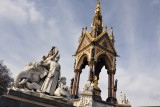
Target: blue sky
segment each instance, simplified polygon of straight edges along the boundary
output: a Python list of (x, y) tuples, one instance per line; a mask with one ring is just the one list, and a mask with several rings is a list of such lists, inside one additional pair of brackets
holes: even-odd
[[(18, 72), (22, 70), (27, 63), (33, 61), (40, 61), (42, 56), (47, 54), (52, 46), (57, 46), (60, 52), (61, 58), (60, 60), (62, 76), (66, 76), (68, 80), (67, 84), (69, 87), (70, 79), (74, 76), (73, 67), (75, 58), (72, 56), (76, 50), (82, 27), (87, 26), (89, 32), (97, 2), (96, 0), (0, 0), (0, 57), (12, 72), (13, 76)], [(127, 95), (127, 97), (133, 106), (150, 105), (160, 105), (160, 77), (159, 79), (160, 73), (160, 56), (159, 58), (160, 50), (160, 0), (101, 0), (101, 7), (104, 25), (108, 25), (108, 31), (110, 34), (110, 27), (113, 26), (114, 35), (116, 40), (115, 45), (117, 51), (120, 57), (117, 57), (117, 69), (115, 77), (118, 79), (118, 98), (121, 91)], [(103, 68), (100, 75), (99, 86), (102, 91), (102, 97), (104, 101), (107, 97), (107, 71)], [(81, 91), (87, 79), (88, 71), (88, 67), (81, 73), (80, 89)]]

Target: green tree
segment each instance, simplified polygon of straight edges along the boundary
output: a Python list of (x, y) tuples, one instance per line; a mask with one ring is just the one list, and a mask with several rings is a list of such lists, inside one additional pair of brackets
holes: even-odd
[(11, 78), (11, 73), (9, 69), (4, 65), (2, 60), (0, 60), (0, 95), (2, 95), (7, 92), (7, 88), (10, 87), (10, 82), (14, 80)]

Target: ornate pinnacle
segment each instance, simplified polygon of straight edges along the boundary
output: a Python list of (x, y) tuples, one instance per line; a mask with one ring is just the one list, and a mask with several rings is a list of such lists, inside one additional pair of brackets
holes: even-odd
[(82, 32), (80, 38), (79, 37), (79, 42), (80, 42), (83, 36), (84, 27), (83, 29), (82, 27)]
[(113, 27), (111, 27), (111, 36), (113, 36)]
[(94, 18), (93, 16), (93, 21), (91, 25), (91, 33), (92, 37), (96, 37), (100, 34), (102, 33), (103, 29), (102, 17), (101, 13), (100, 4), (99, 0), (98, 0), (96, 8)]
[(110, 38), (111, 38), (113, 43), (115, 42), (113, 32), (113, 27), (111, 27), (111, 31)]
[(107, 31), (107, 26), (105, 26), (105, 31)]
[(100, 3), (100, 2), (101, 1), (97, 0), (98, 1), (97, 4), (95, 13), (96, 13), (100, 12), (101, 14)]
[(84, 28), (82, 28), (82, 30), (81, 37), (83, 34)]
[(87, 25), (85, 28), (85, 31), (87, 31)]

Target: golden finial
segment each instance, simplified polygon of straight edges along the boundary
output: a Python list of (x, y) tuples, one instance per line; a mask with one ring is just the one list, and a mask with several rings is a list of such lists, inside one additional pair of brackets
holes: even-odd
[(84, 28), (82, 28), (82, 33), (84, 30)]
[(96, 10), (95, 13), (100, 12), (101, 14), (100, 5), (100, 1), (98, 0), (96, 1), (98, 1), (97, 4)]
[(105, 31), (107, 31), (107, 26), (105, 26)]
[(82, 27), (82, 31), (81, 36), (83, 36), (84, 27), (83, 29)]
[(79, 37), (79, 42), (80, 42), (83, 36), (84, 27), (83, 29), (82, 27), (82, 32), (80, 38)]
[(113, 36), (113, 27), (111, 27), (111, 36)]
[(110, 36), (112, 40), (113, 44), (115, 41), (113, 33), (113, 27), (111, 27), (111, 32)]
[(87, 31), (87, 25), (85, 28), (85, 31)]

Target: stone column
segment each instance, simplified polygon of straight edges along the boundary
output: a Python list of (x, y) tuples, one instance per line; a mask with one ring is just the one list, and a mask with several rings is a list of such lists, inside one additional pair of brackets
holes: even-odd
[(114, 103), (115, 103), (115, 100), (114, 95), (115, 97), (114, 92), (114, 77), (115, 71), (113, 70), (109, 70), (107, 71), (108, 75), (108, 95), (107, 102)]
[(111, 74), (112, 78), (111, 79), (112, 82), (111, 85), (112, 83), (111, 87), (112, 95), (110, 96), (114, 98), (114, 73)]
[(76, 77), (77, 80), (75, 88), (75, 97), (78, 98), (78, 92), (79, 86), (79, 82), (81, 71), (79, 69), (77, 72), (77, 79)]
[(111, 96), (111, 92), (110, 94), (111, 90), (111, 88), (110, 85), (111, 87), (110, 83), (111, 85), (110, 78), (110, 74), (108, 74), (108, 98), (112, 97)]
[(116, 78), (114, 88), (114, 98), (116, 99), (117, 86), (117, 84), (118, 80)]
[(88, 63), (90, 70), (89, 68), (89, 73), (88, 80), (93, 81), (94, 83), (95, 71), (95, 62), (93, 61), (94, 62), (90, 61), (89, 64)]
[(92, 70), (92, 66), (89, 65), (89, 72), (88, 77), (88, 81), (90, 81), (90, 78)]
[(77, 70), (75, 70), (75, 74), (74, 78), (73, 87), (71, 93), (71, 97), (74, 98), (75, 98), (75, 92), (77, 80)]
[(114, 91), (114, 98), (116, 98), (116, 91)]

